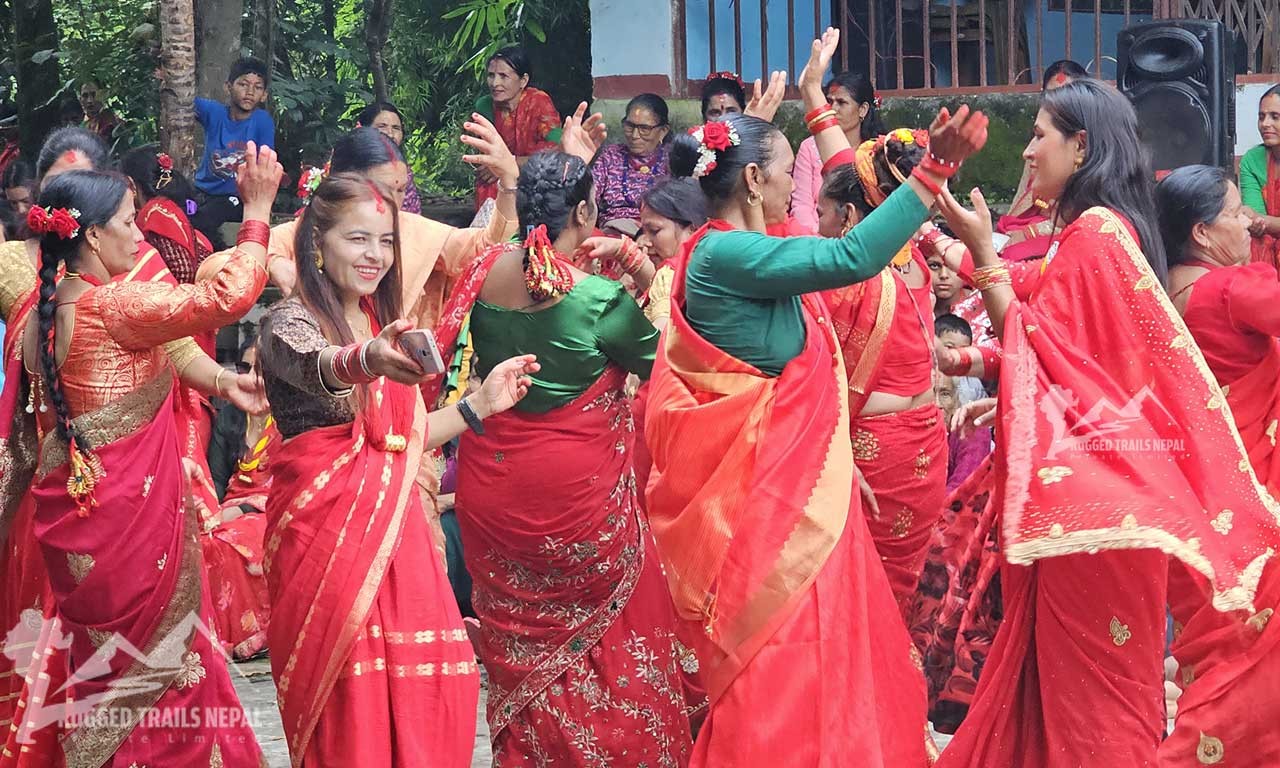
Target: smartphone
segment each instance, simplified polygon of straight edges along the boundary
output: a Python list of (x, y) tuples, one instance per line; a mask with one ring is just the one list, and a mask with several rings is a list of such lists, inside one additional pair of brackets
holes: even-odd
[(446, 372), (446, 368), (436, 343), (434, 336), (429, 329), (415, 329), (404, 333), (399, 336), (399, 345), (404, 353), (413, 359), (421, 366), (425, 373), (432, 374), (441, 374)]

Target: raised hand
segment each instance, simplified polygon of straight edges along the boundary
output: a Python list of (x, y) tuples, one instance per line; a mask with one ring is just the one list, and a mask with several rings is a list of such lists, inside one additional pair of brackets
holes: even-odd
[(393, 381), (403, 384), (415, 385), (421, 383), (427, 376), (419, 364), (400, 350), (398, 342), (399, 335), (414, 329), (414, 324), (407, 320), (401, 319), (388, 324), (371, 342), (367, 350), (366, 359), (370, 372), (378, 376), (385, 376)]
[(814, 40), (811, 47), (811, 55), (800, 75), (798, 85), (802, 92), (807, 88), (817, 87), (821, 91), (823, 77), (829, 68), (840, 40), (840, 33), (838, 29), (828, 27), (820, 38)]
[(981, 267), (1000, 263), (993, 242), (990, 212), (980, 189), (974, 188), (970, 194), (970, 199), (974, 206), (974, 211), (967, 210), (952, 194), (948, 188), (944, 187), (936, 199), (936, 205), (957, 237), (961, 239), (968, 248), (976, 266)]
[(988, 118), (981, 112), (971, 112), (967, 105), (962, 105), (953, 116), (945, 106), (940, 111), (930, 127), (930, 141), (929, 152), (939, 159), (954, 164), (959, 164), (982, 148), (987, 140)]
[(244, 373), (230, 377), (225, 387), (223, 394), (226, 400), (245, 413), (252, 415), (261, 415), (269, 411), (269, 405), (262, 379), (254, 373)]
[(246, 218), (269, 221), (271, 208), (277, 194), (284, 171), (277, 158), (276, 152), (270, 147), (256, 145), (252, 140), (247, 143), (243, 161), (237, 166), (236, 173), (238, 195), (243, 205)]
[(493, 368), (482, 384), (479, 391), (470, 398), (473, 408), (481, 419), (510, 409), (526, 395), (532, 383), (530, 376), (540, 370), (540, 364), (536, 362), (536, 355), (528, 354), (507, 359)]
[(580, 103), (575, 112), (565, 119), (561, 138), (561, 147), (564, 152), (581, 158), (585, 163), (590, 164), (599, 149), (607, 138), (607, 130), (602, 113), (596, 113), (584, 118), (589, 106), (585, 101)]
[(461, 137), (462, 142), (476, 151), (476, 153), (464, 155), (461, 160), (476, 167), (483, 182), (486, 174), (493, 176), (502, 185), (510, 188), (515, 186), (519, 177), (519, 165), (497, 130), (489, 120), (478, 113), (472, 113), (471, 120), (464, 123), (463, 128), (465, 132)]
[(785, 97), (786, 81), (786, 71), (774, 71), (771, 75), (767, 89), (762, 90), (762, 82), (759, 78), (755, 82), (754, 93), (745, 110), (745, 114), (762, 119), (768, 122), (772, 122)]

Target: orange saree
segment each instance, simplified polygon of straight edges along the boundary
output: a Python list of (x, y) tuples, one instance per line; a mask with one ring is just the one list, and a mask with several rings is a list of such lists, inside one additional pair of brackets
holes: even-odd
[[(730, 356), (698, 336), (684, 316), (684, 263), (680, 264), (674, 285), (671, 319), (653, 371), (645, 429), (653, 459), (647, 509), (677, 608), (682, 637), (697, 653), (711, 703), (708, 717), (696, 740), (691, 766), (837, 766), (858, 755), (858, 765), (900, 768), (927, 763), (923, 681), (855, 494), (845, 374), (838, 346), (819, 298), (804, 298), (807, 338), (803, 351), (773, 378)], [(698, 237), (686, 244), (686, 259)]]
[(1264, 567), (1278, 543), (1274, 503), (1259, 487), (1215, 380), (1151, 270), (1129, 224), (1109, 209), (1092, 208), (1066, 228), (1028, 302), (1014, 302), (1006, 319), (993, 503), (1001, 533), (1004, 617), (967, 718), (939, 762), (939, 766), (1092, 766), (1104, 755), (1108, 765), (1154, 766), (1164, 729), (1161, 663), (1165, 640), (1166, 554), (1211, 579), (1213, 604), (1221, 610), (1250, 608)]

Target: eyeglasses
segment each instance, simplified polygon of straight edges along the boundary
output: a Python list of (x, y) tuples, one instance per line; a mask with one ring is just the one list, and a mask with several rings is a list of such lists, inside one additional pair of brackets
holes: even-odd
[(635, 123), (625, 118), (622, 123), (624, 131), (628, 133), (634, 133), (644, 137), (648, 137), (655, 131), (665, 126), (665, 124), (654, 124), (652, 125)]
[(235, 370), (237, 374), (242, 375), (252, 373), (255, 369), (255, 364), (243, 361), (237, 361), (235, 364)]

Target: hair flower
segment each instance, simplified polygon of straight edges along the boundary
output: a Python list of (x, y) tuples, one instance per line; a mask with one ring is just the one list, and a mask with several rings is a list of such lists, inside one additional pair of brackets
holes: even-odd
[(309, 200), (321, 183), (327, 174), (326, 170), (313, 166), (305, 169), (299, 179), (297, 190), (297, 196), (304, 200)]
[(66, 240), (74, 239), (80, 233), (80, 226), (78, 219), (82, 212), (74, 208), (69, 209), (61, 208), (50, 210), (37, 205), (31, 208), (27, 217), (27, 225), (31, 232), (36, 235), (55, 234), (58, 238)]
[(716, 169), (718, 162), (718, 153), (732, 146), (739, 146), (741, 142), (740, 135), (731, 124), (719, 122), (712, 122), (690, 129), (689, 134), (699, 143), (699, 159), (693, 171), (693, 178), (702, 178)]

